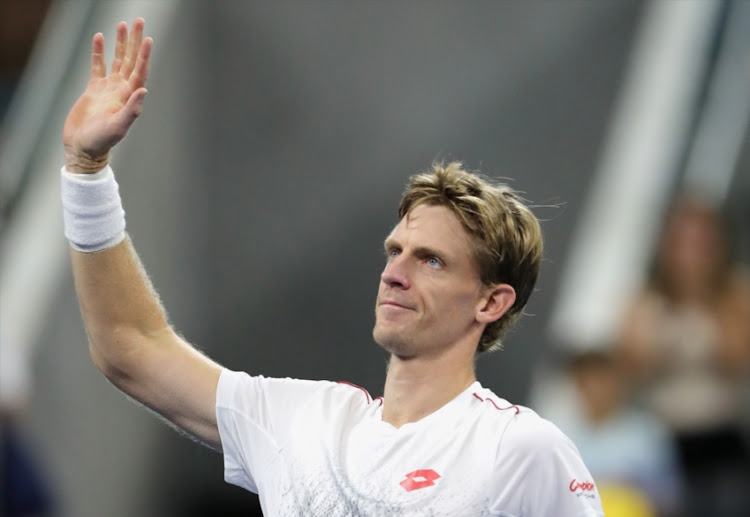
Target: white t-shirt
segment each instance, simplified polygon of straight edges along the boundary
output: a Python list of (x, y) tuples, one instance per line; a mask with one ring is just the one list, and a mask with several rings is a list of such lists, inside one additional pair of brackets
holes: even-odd
[(222, 371), (217, 392), (217, 419), (224, 453), (225, 481), (259, 494), (264, 514), (269, 517), (306, 516), (344, 517), (349, 516), (395, 517), (402, 516), (603, 517), (599, 496), (590, 475), (573, 443), (554, 425), (527, 408), (512, 405), (476, 382), (440, 409), (418, 421), (396, 428), (382, 420), (382, 398), (372, 399), (364, 389), (347, 383), (252, 377), (242, 372)]

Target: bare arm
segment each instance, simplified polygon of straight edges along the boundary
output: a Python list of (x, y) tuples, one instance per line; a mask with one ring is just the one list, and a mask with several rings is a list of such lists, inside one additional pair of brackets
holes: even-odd
[[(129, 395), (162, 415), (182, 429), (214, 448), (221, 448), (215, 413), (216, 390), (221, 368), (197, 351), (174, 332), (130, 242), (126, 240), (113, 247), (97, 253), (71, 252), (76, 289), (94, 362), (113, 384)], [(136, 19), (129, 36), (125, 22), (118, 23), (115, 56), (109, 75), (103, 55), (104, 43), (102, 34), (95, 34), (92, 45), (92, 69), (89, 84), (68, 115), (63, 132), (67, 170), (76, 173), (93, 173), (107, 165), (111, 148), (123, 138), (142, 110), (152, 42), (150, 38), (143, 39), (144, 20)]]
[(717, 357), (720, 367), (725, 374), (741, 378), (750, 372), (750, 276), (744, 268), (737, 267), (730, 275), (728, 292), (717, 308), (717, 317), (720, 336)]

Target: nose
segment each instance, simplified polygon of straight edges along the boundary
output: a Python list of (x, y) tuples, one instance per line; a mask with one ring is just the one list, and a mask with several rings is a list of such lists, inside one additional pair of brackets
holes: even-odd
[(381, 280), (386, 286), (404, 289), (408, 289), (410, 286), (409, 274), (407, 262), (402, 254), (389, 259), (381, 275)]

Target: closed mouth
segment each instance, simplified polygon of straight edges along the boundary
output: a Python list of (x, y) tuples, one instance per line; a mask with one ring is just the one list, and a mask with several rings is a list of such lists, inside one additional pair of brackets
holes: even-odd
[(382, 305), (396, 307), (406, 309), (410, 309), (410, 307), (408, 307), (393, 301), (384, 301), (379, 304)]

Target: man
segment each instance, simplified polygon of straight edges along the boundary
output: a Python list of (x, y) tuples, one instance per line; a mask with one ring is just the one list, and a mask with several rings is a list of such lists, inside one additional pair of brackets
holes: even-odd
[(94, 362), (116, 386), (210, 447), (224, 452), (225, 480), (258, 493), (266, 515), (388, 516), (403, 515), (602, 516), (597, 491), (574, 446), (558, 429), (529, 410), (502, 400), (476, 382), (473, 363), (477, 353), (494, 348), (508, 325), (519, 316), (536, 282), (541, 256), (539, 223), (510, 188), (492, 184), (461, 169), (460, 164), (433, 167), (433, 172), (413, 177), (400, 206), (400, 221), (385, 241), (387, 260), (378, 291), (374, 339), (391, 354), (383, 396), (373, 400), (365, 390), (345, 383), (255, 377), (224, 369), (194, 349), (173, 331), (124, 231), (124, 214), (108, 159), (111, 148), (122, 139), (142, 109), (152, 41), (143, 37), (144, 20), (137, 18), (128, 36), (126, 23), (118, 24), (114, 61), (107, 75), (102, 34), (93, 36), (91, 81), (68, 115), (63, 132), (66, 154), (62, 182), (66, 235), (71, 243), (75, 282)]

